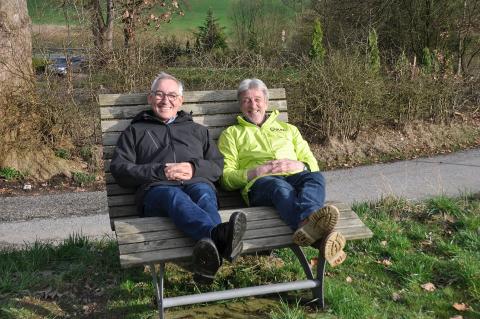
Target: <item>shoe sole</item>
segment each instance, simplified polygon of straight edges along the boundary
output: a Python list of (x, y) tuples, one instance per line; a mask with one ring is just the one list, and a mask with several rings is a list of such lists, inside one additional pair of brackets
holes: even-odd
[(327, 205), (313, 213), (308, 217), (308, 222), (304, 225), (295, 231), (293, 235), (293, 242), (300, 246), (309, 246), (318, 240), (322, 238), (327, 234), (333, 230), (337, 223), (340, 215), (338, 208), (332, 205)]
[(207, 277), (214, 277), (221, 265), (221, 259), (217, 249), (214, 243), (211, 239), (200, 239), (195, 245), (193, 251), (192, 260), (194, 273)]
[(234, 212), (231, 216), (229, 222), (233, 224), (232, 230), (228, 237), (230, 237), (228, 241), (231, 245), (225, 253), (225, 257), (229, 262), (233, 262), (236, 260), (243, 250), (243, 237), (245, 233), (246, 229), (247, 220), (246, 215), (242, 212)]
[(323, 243), (322, 253), (325, 259), (330, 265), (330, 266), (335, 267), (339, 265), (345, 261), (347, 255), (343, 250), (346, 244), (346, 240), (344, 236), (339, 232), (331, 232), (325, 239)]

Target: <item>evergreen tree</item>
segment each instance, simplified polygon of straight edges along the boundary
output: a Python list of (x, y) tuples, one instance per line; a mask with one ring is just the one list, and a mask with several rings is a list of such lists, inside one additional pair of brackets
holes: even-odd
[(368, 36), (368, 46), (369, 64), (370, 68), (375, 72), (379, 72), (381, 67), (379, 50), (378, 45), (378, 36), (375, 29), (371, 29)]
[(198, 27), (198, 32), (195, 33), (196, 39), (196, 43), (198, 43), (201, 50), (206, 51), (210, 51), (213, 49), (227, 49), (226, 38), (224, 31), (225, 27), (219, 26), (218, 19), (213, 16), (213, 12), (211, 8), (209, 8), (205, 21), (203, 25)]
[(316, 19), (314, 23), (314, 28), (312, 36), (311, 47), (309, 53), (309, 55), (312, 61), (317, 61), (321, 63), (323, 63), (325, 55), (325, 49), (323, 45), (323, 32), (321, 24), (319, 19)]
[(423, 68), (426, 73), (430, 73), (432, 71), (433, 63), (432, 54), (429, 49), (428, 47), (424, 47), (422, 51), (422, 62)]

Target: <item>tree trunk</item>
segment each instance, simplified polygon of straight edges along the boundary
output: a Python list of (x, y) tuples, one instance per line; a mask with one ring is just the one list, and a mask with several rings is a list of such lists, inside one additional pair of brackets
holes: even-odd
[(94, 44), (97, 51), (99, 57), (103, 60), (108, 58), (113, 50), (113, 30), (114, 8), (113, 0), (106, 0), (106, 15), (104, 15), (102, 11), (102, 7), (99, 0), (92, 0), (89, 4), (90, 17), (91, 21), (91, 27), (92, 33), (94, 37)]
[(32, 63), (31, 26), (31, 21), (28, 15), (26, 0), (1, 0), (0, 3), (0, 99), (7, 90), (11, 90), (15, 88), (23, 87), (31, 82), (33, 78)]
[(69, 176), (73, 166), (70, 162), (56, 157), (53, 151), (42, 143), (42, 131), (39, 127), (39, 118), (44, 115), (38, 111), (38, 100), (33, 99), (35, 92), (32, 64), (31, 21), (28, 15), (26, 0), (0, 0), (0, 167), (11, 167), (28, 174), (28, 178), (43, 180), (47, 179), (54, 175), (61, 174)]

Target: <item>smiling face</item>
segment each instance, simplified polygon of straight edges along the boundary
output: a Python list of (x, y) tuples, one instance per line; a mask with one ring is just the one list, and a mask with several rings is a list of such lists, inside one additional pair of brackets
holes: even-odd
[(153, 111), (159, 119), (165, 122), (175, 116), (183, 102), (183, 97), (179, 95), (179, 87), (176, 81), (169, 79), (163, 79), (158, 82), (155, 90), (148, 95), (148, 102), (151, 106)]
[(265, 119), (265, 114), (268, 107), (267, 100), (262, 90), (254, 88), (246, 90), (240, 94), (240, 108), (245, 117), (249, 119), (253, 123), (257, 125), (261, 125)]

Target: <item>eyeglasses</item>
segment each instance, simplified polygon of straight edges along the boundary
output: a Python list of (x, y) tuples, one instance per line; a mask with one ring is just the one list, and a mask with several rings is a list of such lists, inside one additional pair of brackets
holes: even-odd
[(157, 98), (161, 100), (165, 97), (169, 100), (167, 101), (173, 102), (177, 99), (179, 95), (172, 93), (168, 93), (168, 94), (161, 91), (152, 91), (151, 93)]

